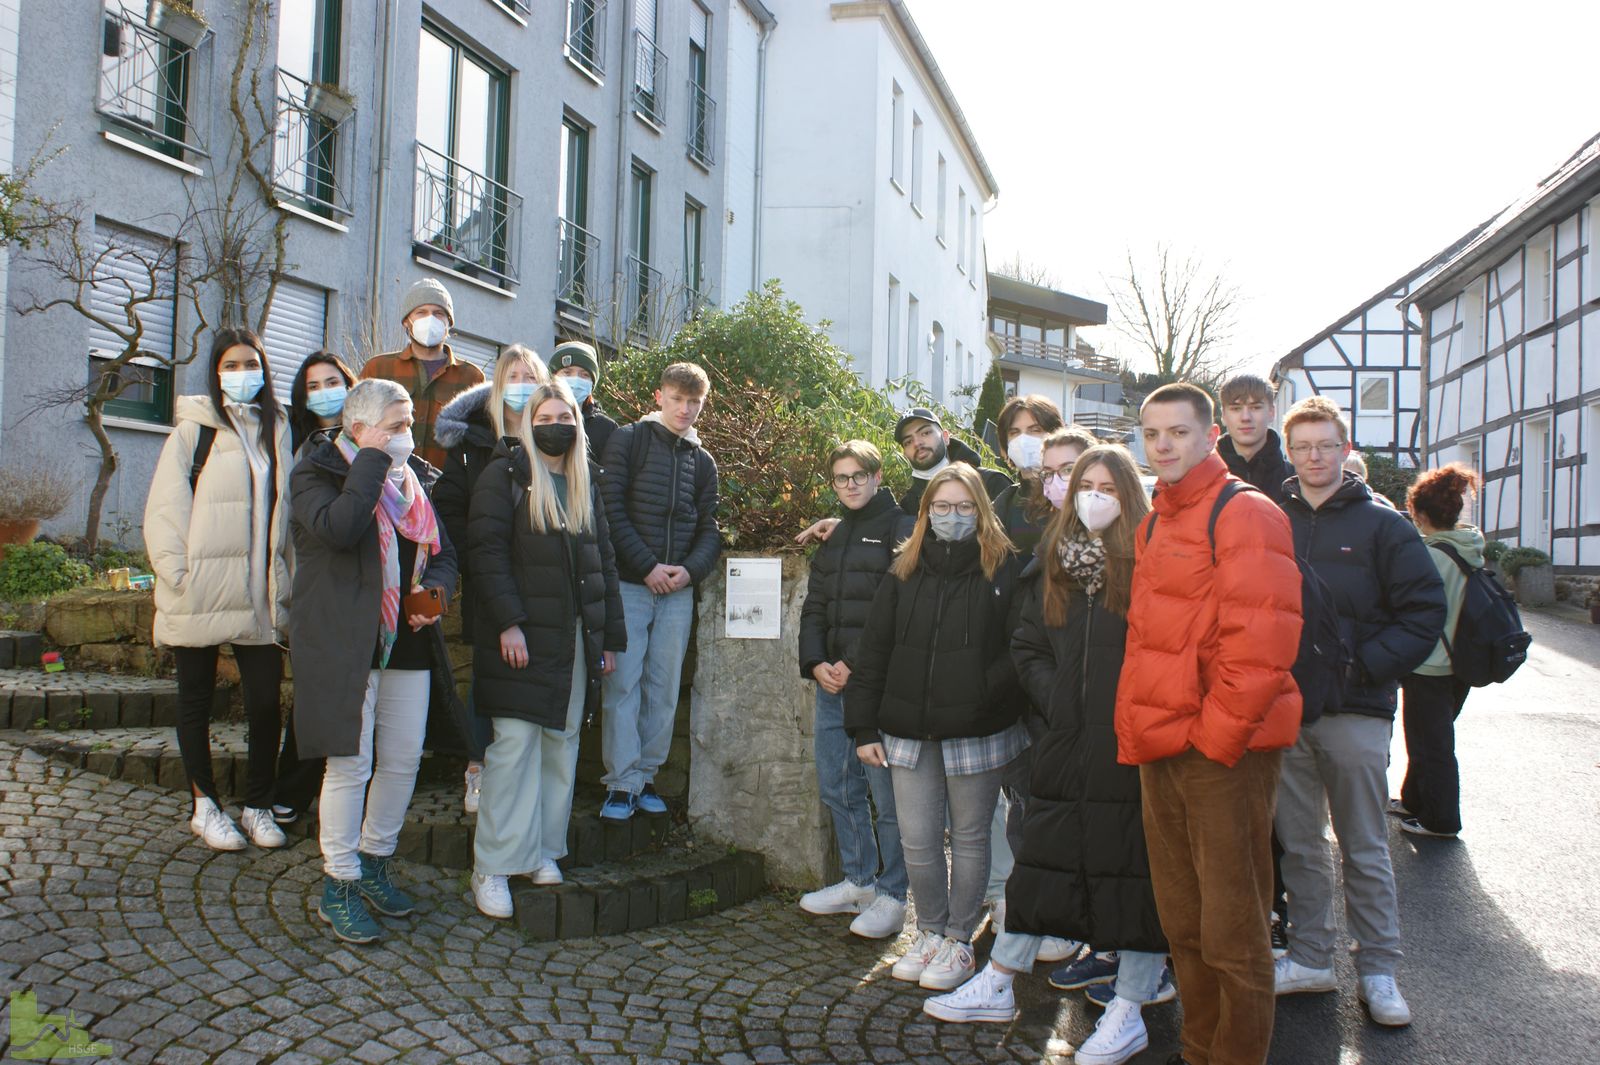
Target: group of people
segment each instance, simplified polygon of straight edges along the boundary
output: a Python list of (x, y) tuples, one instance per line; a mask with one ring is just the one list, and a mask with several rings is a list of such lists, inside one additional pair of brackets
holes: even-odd
[[(359, 377), (332, 351), (311, 353), (294, 373), (287, 410), (273, 394), (268, 354), (249, 329), (223, 328), (212, 339), (205, 394), (181, 397), (150, 488), (143, 528), (156, 582), (155, 643), (173, 650), (179, 690), (178, 739), (193, 798), (190, 828), (209, 848), (283, 847), (283, 829), (317, 803), (325, 882), (317, 913), (340, 939), (364, 944), (382, 936), (374, 914), (403, 918), (416, 907), (394, 878), (393, 858), (426, 745), (452, 747), (468, 755), (462, 803), (476, 818), (472, 894), (480, 912), (499, 919), (512, 916), (509, 877), (526, 876), (539, 886), (562, 883), (581, 725), (602, 708), (607, 820), (668, 813), (652, 782), (668, 753), (692, 614), (693, 589), (717, 564), (717, 469), (693, 429), (709, 393), (709, 376), (694, 363), (673, 363), (661, 375), (656, 412), (621, 428), (594, 401), (601, 369), (593, 346), (573, 340), (556, 346), (547, 363), (521, 345), (500, 352), (491, 379), (450, 350), (454, 301), (438, 280), (413, 284), (400, 303), (406, 345), (365, 362)], [(248, 724), (247, 775), (238, 823), (224, 811), (211, 766), (209, 724), (221, 648), (225, 643), (238, 670)], [(457, 610), (473, 650), (470, 698), (460, 700), (439, 619)], [(294, 714), (280, 730), (285, 649), (293, 676)]]
[[(820, 794), (832, 817), (844, 879), (800, 898), (806, 912), (853, 914), (851, 932), (873, 938), (900, 934), (910, 894), (917, 925), (891, 975), (935, 991), (924, 1012), (944, 1022), (1011, 1021), (1014, 977), (1042, 960), (1065, 961), (1048, 978), (1106, 1011), (1075, 1057), (1086, 1065), (1118, 1065), (1149, 1046), (1142, 1007), (1184, 996), (1183, 1036), (1173, 1065), (1258, 1065), (1267, 1059), (1277, 995), (1337, 990), (1331, 825), (1339, 847), (1359, 998), (1378, 1025), (1405, 1026), (1412, 1016), (1396, 980), (1402, 949), (1386, 819), (1412, 835), (1449, 837), (1461, 830), (1453, 726), (1468, 690), (1452, 668), (1449, 647), (1466, 583), (1455, 556), (1481, 567), (1483, 536), (1459, 521), (1477, 478), (1458, 464), (1420, 474), (1401, 513), (1352, 470), (1349, 427), (1335, 404), (1315, 396), (1287, 410), (1280, 438), (1273, 395), (1263, 379), (1240, 374), (1222, 385), (1220, 420), (1211, 394), (1189, 383), (1163, 385), (1143, 401), (1139, 429), (1156, 487), (1151, 499), (1132, 453), (1068, 425), (1046, 397), (1013, 397), (998, 417), (998, 442), (1014, 473), (987, 469), (924, 408), (907, 412), (895, 434), (914, 481), (898, 502), (882, 485), (882, 455), (867, 441), (845, 441), (827, 457), (827, 474), (844, 512), (800, 534), (825, 541), (814, 557), (799, 635), (801, 675), (816, 682), (815, 746)], [(1389, 798), (1385, 771), (1401, 688), (1409, 764), (1400, 797)], [(997, 935), (981, 970), (973, 944), (987, 922)]]

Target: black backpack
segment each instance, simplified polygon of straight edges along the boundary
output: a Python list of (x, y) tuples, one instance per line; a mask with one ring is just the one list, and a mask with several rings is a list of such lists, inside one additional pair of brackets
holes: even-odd
[(1449, 544), (1429, 543), (1453, 560), (1464, 576), (1466, 582), (1453, 640), (1447, 635), (1442, 637), (1456, 677), (1473, 688), (1506, 682), (1526, 660), (1532, 636), (1524, 630), (1514, 599), (1495, 577), (1482, 568), (1472, 566)]
[[(1326, 712), (1341, 708), (1347, 676), (1355, 656), (1341, 629), (1336, 604), (1330, 588), (1310, 564), (1296, 553), (1296, 561), (1301, 577), (1302, 599), (1302, 627), (1299, 649), (1291, 671), (1302, 696), (1302, 727), (1314, 723)], [(1216, 526), (1222, 510), (1229, 500), (1241, 492), (1264, 494), (1244, 481), (1230, 480), (1221, 489), (1210, 513), (1207, 530), (1214, 566), (1216, 562)], [(1154, 511), (1146, 532), (1146, 543), (1154, 533), (1155, 516)]]

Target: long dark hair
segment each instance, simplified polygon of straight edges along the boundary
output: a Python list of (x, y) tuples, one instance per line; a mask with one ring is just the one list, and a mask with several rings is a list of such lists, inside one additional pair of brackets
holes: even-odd
[(254, 331), (240, 327), (230, 327), (216, 331), (211, 349), (207, 385), (208, 394), (219, 416), (224, 415), (226, 399), (221, 389), (219, 365), (226, 351), (232, 347), (243, 345), (251, 348), (256, 352), (261, 363), (264, 380), (261, 390), (254, 401), (258, 405), (260, 422), (259, 439), (264, 452), (269, 456), (275, 453), (274, 442), (274, 428), (283, 412), (273, 392), (270, 365), (261, 339)]
[(308, 409), (307, 377), (313, 367), (324, 364), (333, 366), (343, 378), (347, 389), (354, 386), (357, 379), (353, 372), (336, 353), (325, 349), (320, 349), (307, 356), (297, 371), (292, 382), (288, 417), (292, 435), (292, 449), (297, 451), (301, 443), (320, 427), (320, 419)]

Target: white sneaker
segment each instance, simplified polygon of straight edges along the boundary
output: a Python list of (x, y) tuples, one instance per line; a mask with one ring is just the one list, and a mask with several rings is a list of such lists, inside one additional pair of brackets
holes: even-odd
[(931, 997), (924, 1002), (923, 1011), (936, 1019), (952, 1023), (995, 1022), (1009, 1023), (1016, 1017), (1016, 1010), (1012, 981), (999, 975), (990, 964), (958, 988), (946, 994)]
[(1094, 1033), (1077, 1049), (1074, 1059), (1080, 1065), (1121, 1065), (1148, 1047), (1149, 1041), (1147, 1030), (1142, 1018), (1141, 1004), (1116, 996), (1097, 1023)]
[(560, 885), (564, 882), (563, 874), (555, 860), (545, 859), (530, 874), (532, 881), (535, 885), (546, 886)]
[(1076, 956), (1081, 950), (1083, 945), (1081, 941), (1063, 939), (1058, 937), (1045, 936), (1042, 941), (1035, 960), (1039, 962), (1055, 963), (1065, 961)]
[(971, 944), (946, 937), (940, 950), (924, 969), (919, 980), (919, 986), (930, 990), (949, 991), (970, 980), (975, 973), (975, 959)]
[(898, 935), (903, 929), (907, 904), (884, 894), (877, 894), (870, 905), (855, 918), (849, 927), (852, 933), (865, 938), (880, 939)]
[(1338, 987), (1333, 968), (1317, 969), (1299, 964), (1287, 956), (1276, 960), (1274, 965), (1275, 991), (1277, 995), (1300, 993), (1333, 991)]
[(482, 875), (474, 873), (471, 878), (471, 886), (474, 900), (481, 913), (492, 918), (503, 919), (513, 916), (513, 907), (507, 877), (495, 875)]
[(252, 843), (263, 849), (271, 849), (285, 846), (287, 842), (286, 836), (278, 825), (270, 809), (245, 807), (240, 822), (241, 827)]
[(481, 766), (469, 764), (465, 772), (464, 808), (467, 813), (476, 814), (479, 809), (482, 771)]
[(1408, 1004), (1399, 991), (1395, 978), (1389, 975), (1369, 975), (1360, 977), (1358, 985), (1358, 998), (1365, 1003), (1373, 1020), (1378, 1024), (1391, 1027), (1404, 1027), (1411, 1023), (1411, 1014)]
[(873, 901), (877, 894), (875, 887), (857, 885), (847, 879), (837, 883), (803, 895), (799, 902), (800, 908), (806, 912), (821, 915), (845, 913), (859, 913)]
[(939, 952), (945, 938), (940, 934), (931, 930), (920, 930), (907, 953), (897, 960), (891, 970), (891, 977), (903, 981), (918, 982), (927, 966)]
[(247, 847), (247, 841), (228, 817), (211, 798), (202, 796), (194, 800), (193, 814), (189, 823), (191, 831), (203, 841), (208, 848), (220, 851), (238, 851)]

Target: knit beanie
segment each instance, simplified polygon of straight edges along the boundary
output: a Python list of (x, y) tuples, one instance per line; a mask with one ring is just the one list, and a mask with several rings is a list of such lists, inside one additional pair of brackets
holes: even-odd
[(433, 278), (425, 277), (414, 283), (406, 293), (401, 305), (401, 317), (402, 321), (420, 306), (431, 304), (443, 306), (453, 326), (454, 321), (453, 302), (449, 292), (442, 283)]
[(576, 367), (586, 370), (597, 385), (600, 379), (600, 368), (594, 347), (585, 342), (569, 340), (561, 343), (553, 351), (548, 362), (549, 369), (553, 374), (564, 368)]

